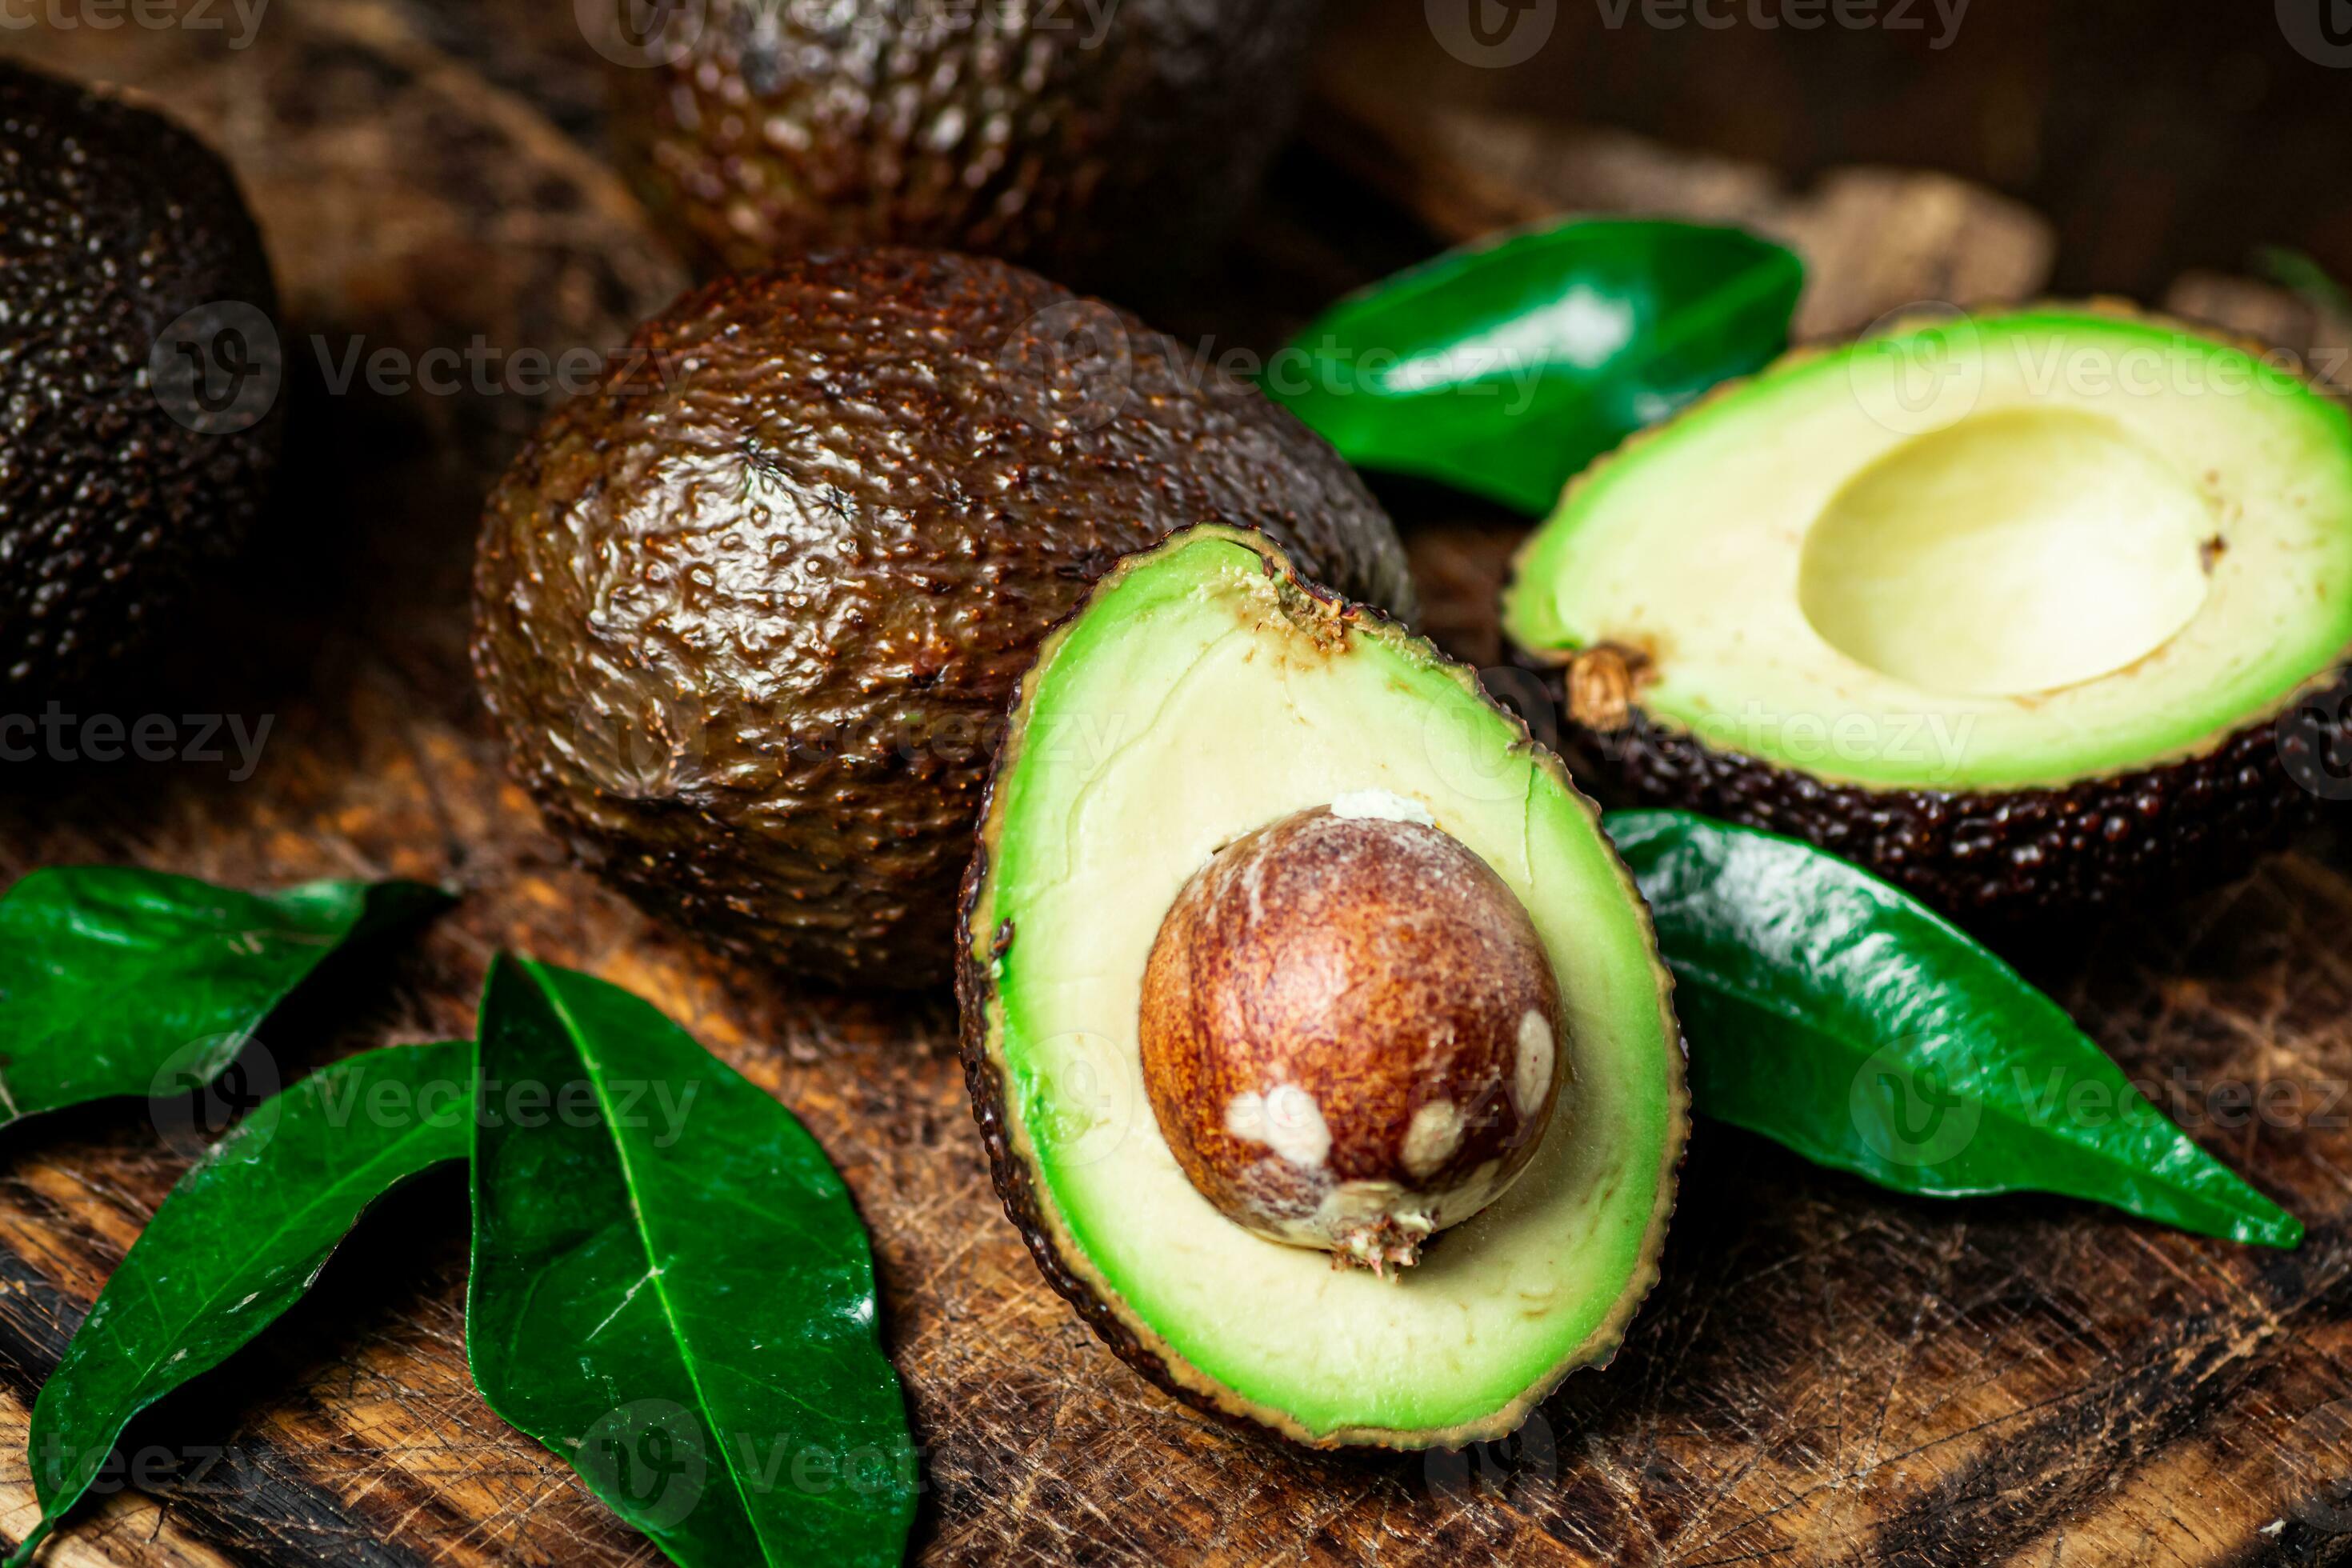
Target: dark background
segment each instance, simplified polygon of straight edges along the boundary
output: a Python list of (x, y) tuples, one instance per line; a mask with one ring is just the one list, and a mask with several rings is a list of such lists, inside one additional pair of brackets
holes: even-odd
[[(2178, 1088), (2200, 1139), (2313, 1226), (2297, 1254), (2225, 1247), (2051, 1197), (1940, 1202), (1882, 1193), (1721, 1125), (1695, 1136), (1660, 1286), (1614, 1366), (1567, 1384), (1528, 1440), (1470, 1458), (1291, 1455), (1207, 1426), (1126, 1374), (1041, 1280), (990, 1188), (955, 1055), (951, 1007), (824, 997), (727, 964), (569, 868), (504, 768), (465, 668), (467, 565), (481, 495), (544, 409), (527, 395), (330, 397), (312, 367), (299, 382), (277, 527), (168, 662), (202, 696), (156, 708), (276, 713), (269, 761), (244, 785), (214, 770), (117, 767), (0, 794), (0, 886), (35, 864), (134, 861), (251, 887), (367, 873), (463, 880), (467, 900), (332, 1005), (342, 1025), (287, 1028), (288, 1068), (370, 1044), (465, 1035), (488, 953), (508, 947), (627, 984), (793, 1108), (840, 1163), (876, 1238), (889, 1337), (926, 1452), (925, 1563), (1438, 1568), (1498, 1562), (1641, 1568), (1713, 1563), (1930, 1568), (2352, 1563), (2344, 1482), (2352, 1473), (2352, 1135), (2335, 1091), (2352, 1078), (2352, 883), (2343, 835), (2195, 901), (2113, 911), (2034, 973), (2128, 1072)], [(1557, 0), (1553, 35), (1524, 67), (1481, 71), (1445, 54), (1419, 0), (1332, 0), (1321, 94), (1226, 263), (1165, 326), (1270, 347), (1337, 293), (1467, 235), (1359, 167), (1429, 143), (1418, 107), (1430, 99), (1635, 132), (1663, 146), (1766, 164), (1796, 184), (1853, 164), (1939, 168), (2011, 195), (2058, 227), (2055, 287), (2166, 300), (2182, 271), (2240, 272), (2263, 244), (2299, 246), (2351, 278), (2352, 78), (2299, 57), (2268, 1), (1973, 0), (1948, 49), (1921, 31), (1606, 26), (1598, 0)], [(274, 0), (249, 50), (188, 30), (0, 32), (0, 51), (149, 91), (230, 156), (268, 233), (293, 331), (401, 350), (614, 342), (685, 279), (601, 155), (603, 81), (566, 0)], [(463, 1359), (464, 1187), (442, 1183), (375, 1219), (294, 1320), (134, 1430), (134, 1446), (224, 1444), (231, 1473), (103, 1497), (75, 1523), (75, 1546), (125, 1568), (233, 1560), (290, 1568), (646, 1568), (653, 1552), (480, 1402)], [(141, 1106), (119, 1105), (17, 1130), (0, 1172), (0, 1428), (21, 1426), (68, 1334), (181, 1169)], [(1993, 291), (2042, 288), (2040, 228), (1939, 180), (1900, 180), (1805, 231), (1830, 321), (1943, 294), (1971, 245)], [(1494, 590), (1523, 521), (1390, 490), (1408, 530), (1433, 632), (1479, 663), (1499, 661)], [(2221, 1123), (2203, 1098), (2221, 1086), (2284, 1082), (2298, 1089), (2296, 1118)], [(1665, 207), (1701, 184), (1661, 157), (1618, 165), (1626, 198)], [(2266, 332), (2280, 301), (2207, 293), (2215, 321)], [(0, 1432), (0, 1500), (29, 1498), (26, 1472)], [(1369, 97), (1397, 110), (1369, 132), (1328, 106)], [(1422, 197), (1480, 148), (1430, 158)]]
[[(1333, 0), (1325, 68), (1393, 83), (1397, 94), (1622, 128), (1673, 144), (1767, 163), (1798, 182), (1846, 163), (1900, 164), (1943, 169), (2027, 201), (2058, 227), (2057, 289), (2159, 297), (2168, 280), (2190, 267), (2249, 272), (2265, 245), (2304, 249), (2340, 279), (2352, 270), (2352, 69), (2315, 63), (2289, 43), (2274, 0), (1971, 0), (1946, 48), (1932, 47), (1945, 26), (1931, 0), (1916, 0), (1910, 29), (1760, 26), (1781, 14), (1782, 0), (1711, 0), (1710, 13), (1731, 26), (1652, 27), (1636, 2), (1612, 29), (1601, 0), (1559, 0), (1551, 36), (1527, 63), (1496, 69), (1464, 65), (1435, 46), (1423, 0)], [(2311, 9), (2334, 5), (2352, 26), (2352, 6), (2342, 0), (2284, 0)]]

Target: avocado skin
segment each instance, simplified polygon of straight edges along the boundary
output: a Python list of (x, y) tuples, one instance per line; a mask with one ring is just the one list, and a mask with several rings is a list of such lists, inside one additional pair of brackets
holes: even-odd
[[(746, 956), (814, 976), (866, 986), (925, 987), (949, 979), (956, 890), (1007, 702), (1042, 638), (1119, 556), (1198, 521), (1263, 530), (1327, 580), (1402, 616), (1412, 609), (1402, 548), (1386, 516), (1328, 446), (1253, 389), (1186, 362), (1178, 346), (1130, 318), (1000, 261), (908, 250), (874, 250), (713, 281), (641, 328), (600, 388), (572, 400), (543, 424), (488, 500), (476, 569), (475, 668), (520, 778), (576, 854), (643, 905)], [(1047, 406), (1020, 365), (1053, 353), (1066, 310), (1116, 324), (1132, 363), (1124, 396)]]
[(861, 244), (910, 244), (997, 255), (1093, 289), (1158, 276), (1202, 253), (1239, 211), (1290, 121), (1320, 0), (1118, 0), (1100, 23), (1081, 5), (854, 6), (714, 0), (689, 48), (673, 63), (613, 70), (614, 127), (621, 159), (650, 207), (718, 265), (748, 269), (814, 249)]
[(2296, 708), (2303, 722), (2269, 718), (2237, 730), (2202, 756), (2057, 787), (1982, 792), (1877, 789), (1826, 782), (1739, 752), (1717, 750), (1632, 708), (1624, 729), (1601, 732), (1569, 720), (1564, 682), (1557, 671), (1545, 672), (1576, 757), (1590, 759), (1642, 802), (1689, 810), (1809, 841), (1854, 862), (1965, 924), (2019, 924), (2135, 899), (2183, 894), (2237, 877), (2315, 817), (2321, 796), (2296, 778), (2352, 779), (2352, 663), (2323, 680)]
[(240, 545), (260, 510), (278, 460), (282, 409), (239, 432), (205, 435), (173, 419), (146, 382), (155, 338), (185, 311), (211, 302), (243, 301), (276, 320), (276, 296), (259, 236), (225, 163), (192, 135), (163, 116), (21, 67), (0, 61), (0, 296), (10, 349), (0, 356), (0, 691), (53, 696), (82, 689), (134, 651), (206, 567)]

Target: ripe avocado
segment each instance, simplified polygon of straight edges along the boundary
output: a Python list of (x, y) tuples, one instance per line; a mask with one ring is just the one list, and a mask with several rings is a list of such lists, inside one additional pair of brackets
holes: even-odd
[[(966, 1074), (1000, 1194), (1047, 1279), (1124, 1360), (1194, 1406), (1314, 1446), (1455, 1447), (1507, 1434), (1570, 1370), (1607, 1360), (1655, 1277), (1687, 1123), (1683, 1050), (1645, 906), (1561, 763), (1427, 642), (1302, 580), (1262, 536), (1204, 526), (1126, 560), (1045, 642), (1013, 705), (965, 888), (958, 974)], [(1427, 824), (1479, 860), (1530, 921), (1557, 986), (1556, 1030), (1540, 1030), (1541, 1060), (1498, 1064), (1518, 1106), (1546, 1121), (1524, 1167), (1400, 1268), (1334, 1267), (1334, 1253), (1273, 1238), (1203, 1192), (1171, 1149), (1149, 1060), (1146, 970), (1200, 876), (1252, 849), (1272, 824), (1328, 838), (1328, 816)], [(1354, 1174), (1321, 1167), (1364, 1131), (1338, 1125), (1347, 1085), (1277, 1132), (1288, 1076), (1190, 1117), (1269, 1145), (1265, 1192)], [(1234, 868), (1243, 902), (1255, 895), (1276, 930), (1321, 880), (1314, 861)], [(1361, 956), (1412, 935), (1413, 888), (1393, 887), (1379, 903), (1385, 933), (1371, 947), (1343, 929), (1334, 938)], [(1359, 981), (1411, 994), (1416, 975), (1387, 973)], [(1441, 949), (1448, 921), (1421, 922)]]
[(1794, 355), (1633, 442), (1579, 479), (1524, 549), (1503, 609), (1507, 635), (1526, 656), (1559, 672), (1570, 721), (1587, 751), (1643, 797), (1807, 838), (1854, 859), (1955, 914), (2006, 921), (2198, 884), (2241, 869), (2352, 778), (2352, 418), (2277, 358), (2174, 322), (2105, 307), (2046, 306), (1989, 317), (1921, 321), (1828, 353)]
[(1003, 262), (907, 249), (809, 258), (774, 273), (717, 279), (641, 328), (601, 388), (576, 398), (544, 423), (489, 498), (477, 563), (475, 659), (484, 699), (507, 734), (516, 772), (575, 851), (644, 904), (745, 953), (816, 976), (871, 985), (931, 985), (950, 977), (954, 896), (1006, 700), (1045, 633), (1119, 556), (1202, 519), (1264, 529), (1330, 582), (1405, 615), (1411, 593), (1394, 529), (1346, 465), (1294, 417), (1129, 317)]
[(1129, 282), (1198, 254), (1239, 211), (1291, 118), (1320, 0), (1121, 0), (1114, 5), (801, 5), (767, 0), (713, 0), (689, 36), (656, 37), (652, 61), (620, 63), (611, 76), (619, 152), (648, 204), (712, 259), (742, 269), (830, 246), (897, 243), (999, 255), (1087, 288)]
[(218, 349), (220, 339), (184, 314), (204, 306), (253, 321), (275, 321), (275, 291), (257, 232), (226, 165), (194, 136), (160, 115), (37, 72), (0, 61), (0, 310), (9, 348), (0, 355), (0, 690), (50, 696), (82, 687), (132, 651), (211, 562), (238, 546), (259, 511), (277, 461), (281, 423), (271, 382), (268, 411), (205, 429), (173, 416), (151, 374), (151, 361), (176, 324), (192, 350)]

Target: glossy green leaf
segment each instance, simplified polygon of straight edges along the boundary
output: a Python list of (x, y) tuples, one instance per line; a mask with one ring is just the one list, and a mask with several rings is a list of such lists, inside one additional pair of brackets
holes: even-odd
[(637, 996), (583, 974), (503, 956), (493, 964), (481, 1005), (468, 1351), (477, 1384), (495, 1411), (566, 1460), (621, 1516), (688, 1568), (797, 1563), (886, 1564), (900, 1560), (914, 1505), (913, 1452), (897, 1379), (878, 1343), (874, 1277), (866, 1233), (833, 1166), (791, 1114)]
[(2291, 1248), (2304, 1227), (2200, 1148), (2161, 1114), (2056, 1005), (1965, 933), (1895, 889), (1809, 845), (1679, 812), (1612, 812), (1604, 821), (1651, 906), (1691, 1051), (1690, 1083), (1696, 1110), (1774, 1139), (1811, 1160), (1910, 1194), (1958, 1195), (2032, 1190), (2089, 1199), (2200, 1234)]
[(22, 1562), (98, 1475), (125, 1424), (156, 1399), (226, 1360), (301, 1298), (365, 1207), (394, 1186), (435, 1164), (467, 1157), (473, 1058), (469, 1042), (384, 1047), (335, 1063), (258, 1106), (182, 1177), (108, 1282), (40, 1393), (32, 1416), (28, 1456), (43, 1519), (11, 1561)]
[(1802, 265), (1790, 251), (1738, 230), (1651, 220), (1576, 219), (1440, 256), (1340, 301), (1270, 363), (1263, 384), (1358, 466), (1437, 479), (1533, 514), (1549, 511), (1568, 479), (1633, 432), (1668, 416), (1721, 380), (1755, 372), (1783, 350), (1802, 278)]
[(240, 1053), (266, 1016), (331, 953), (384, 927), (449, 901), (442, 890), (413, 882), (316, 881), (267, 895), (220, 888), (194, 879), (132, 868), (57, 868), (30, 872), (0, 898), (0, 1123), (105, 1097), (178, 1093), (209, 1081)]

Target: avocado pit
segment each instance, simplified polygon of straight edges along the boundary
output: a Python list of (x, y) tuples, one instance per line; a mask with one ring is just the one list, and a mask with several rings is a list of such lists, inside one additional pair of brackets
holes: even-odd
[(1140, 996), (1139, 1038), (1144, 1084), (1164, 1138), (1191, 1183), (1224, 1215), (1254, 1233), (1381, 1273), (1415, 1265), (1431, 1236), (1483, 1210), (1516, 1181), (1541, 1140), (1559, 1100), (1559, 991), (1528, 911), (1492, 868), (1411, 800), (1367, 791), (1277, 820), (1226, 845), (1184, 885), (1162, 921), (1149, 957)]

